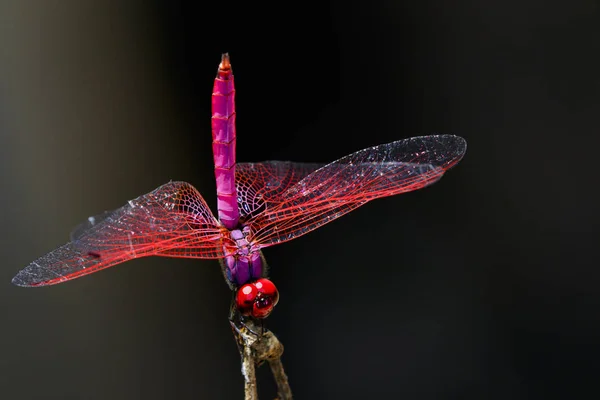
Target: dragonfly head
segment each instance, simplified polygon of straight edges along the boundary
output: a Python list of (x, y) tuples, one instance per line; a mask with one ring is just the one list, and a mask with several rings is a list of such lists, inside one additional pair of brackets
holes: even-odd
[(269, 280), (265, 278), (261, 278), (253, 282), (245, 284), (238, 289), (236, 295), (236, 305), (241, 314), (247, 316), (251, 316), (258, 319), (262, 319), (268, 317), (279, 300), (279, 294), (274, 284)]

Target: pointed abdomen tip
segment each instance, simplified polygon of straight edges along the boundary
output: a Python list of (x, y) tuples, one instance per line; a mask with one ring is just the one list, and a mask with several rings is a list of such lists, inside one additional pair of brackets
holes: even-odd
[(222, 70), (227, 70), (231, 68), (230, 60), (229, 55), (228, 53), (223, 53), (225, 54), (222, 54), (221, 62), (219, 66), (219, 69)]

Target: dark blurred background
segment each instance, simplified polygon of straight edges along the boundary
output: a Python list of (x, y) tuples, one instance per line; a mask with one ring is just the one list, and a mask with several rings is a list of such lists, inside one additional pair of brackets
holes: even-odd
[[(598, 267), (598, 166), (600, 137), (600, 5), (596, 1), (412, 2), (204, 2), (120, 0), (0, 1), (0, 233), (3, 263), (0, 272), (0, 399), (242, 399), (239, 357), (227, 320), (230, 294), (216, 261), (141, 259), (69, 283), (42, 289), (13, 288), (9, 279), (33, 260), (65, 242), (71, 229), (90, 215), (116, 207), (172, 179), (191, 181), (215, 207), (210, 128), (210, 94), (221, 52), (231, 53), (237, 88), (239, 161), (283, 160), (327, 162), (368, 146), (422, 134), (453, 133), (466, 137), (470, 146), (462, 163), (429, 189), (373, 202), (311, 234), (265, 251), (282, 299), (267, 324), (285, 344), (284, 364), (297, 399), (532, 399), (598, 397), (600, 274)], [(261, 368), (259, 386), (261, 398), (274, 398), (275, 387), (267, 367)]]

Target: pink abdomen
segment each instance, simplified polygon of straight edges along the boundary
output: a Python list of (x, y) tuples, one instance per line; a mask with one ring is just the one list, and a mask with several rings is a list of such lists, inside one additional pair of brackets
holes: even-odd
[(220, 220), (227, 229), (233, 229), (238, 225), (239, 215), (235, 185), (235, 159), (236, 139), (235, 120), (236, 116), (235, 109), (235, 93), (234, 80), (228, 55), (224, 53), (214, 84), (212, 98), (212, 125), (213, 151), (217, 192), (217, 201), (218, 215)]

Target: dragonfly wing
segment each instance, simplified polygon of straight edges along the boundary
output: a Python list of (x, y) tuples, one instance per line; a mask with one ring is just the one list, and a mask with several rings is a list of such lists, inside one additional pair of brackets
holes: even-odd
[(325, 165), (326, 164), (306, 163), (295, 163), (287, 161), (267, 161), (260, 163), (238, 163), (236, 166), (236, 189), (238, 196), (238, 202), (240, 215), (243, 220), (247, 220), (268, 209), (272, 206), (280, 203), (280, 195), (311, 173)]
[(64, 245), (41, 257), (22, 270), (13, 278), (12, 283), (19, 286), (29, 287), (50, 285), (59, 283), (79, 277), (106, 268), (133, 258), (123, 252), (119, 256), (109, 257), (97, 257), (81, 251), (71, 242)]
[(92, 217), (73, 232), (70, 242), (38, 259), (23, 270), (13, 279), (13, 283), (22, 286), (38, 286), (58, 283), (91, 273), (131, 259), (152, 255), (178, 257), (201, 258), (219, 258), (224, 256), (223, 246), (232, 244), (223, 235), (223, 228), (210, 211), (204, 200), (194, 187), (184, 182), (171, 182), (160, 187), (152, 192), (129, 201), (126, 205), (116, 210)]
[(412, 191), (425, 187), (439, 180), (446, 171), (460, 161), (466, 150), (466, 141), (460, 137), (449, 135), (437, 135), (411, 138), (362, 150), (342, 158), (315, 171), (281, 194), (277, 205), (273, 205), (251, 220), (249, 224), (252, 228), (253, 236), (249, 239), (263, 247), (287, 241), (309, 232), (333, 220), (374, 199)]

